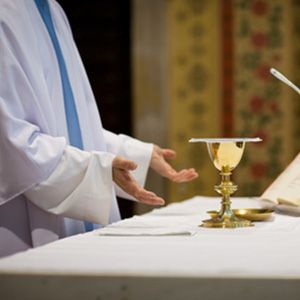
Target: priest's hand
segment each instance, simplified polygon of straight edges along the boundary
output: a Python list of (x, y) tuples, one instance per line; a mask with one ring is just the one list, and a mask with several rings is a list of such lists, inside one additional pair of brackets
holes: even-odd
[(193, 168), (185, 169), (180, 170), (182, 171), (177, 171), (171, 167), (171, 165), (165, 160), (170, 159), (174, 159), (176, 156), (176, 152), (170, 149), (163, 149), (156, 145), (154, 145), (152, 156), (150, 164), (150, 167), (162, 176), (167, 178), (174, 182), (178, 183), (187, 182), (192, 180), (198, 177), (198, 173)]
[(137, 164), (132, 161), (123, 158), (117, 155), (112, 162), (112, 167), (113, 179), (115, 183), (127, 193), (134, 197), (140, 202), (145, 204), (154, 205), (162, 205), (166, 202), (160, 197), (159, 197), (154, 193), (146, 190), (140, 186), (132, 176), (129, 172), (137, 168)]

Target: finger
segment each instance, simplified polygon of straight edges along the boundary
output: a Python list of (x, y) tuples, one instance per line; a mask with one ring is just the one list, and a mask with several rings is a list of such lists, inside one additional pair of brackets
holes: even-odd
[(186, 171), (186, 175), (187, 177), (191, 177), (198, 176), (198, 173), (194, 170), (196, 169), (190, 168), (192, 169), (187, 169)]
[(198, 178), (199, 175), (197, 174), (189, 174), (186, 176), (181, 178), (180, 181), (182, 182), (186, 182), (191, 181), (197, 178)]
[(145, 204), (154, 205), (162, 205), (165, 203), (163, 199), (159, 197), (154, 193), (146, 190), (139, 185), (133, 178), (128, 171), (127, 171), (119, 169), (114, 172), (115, 174), (115, 182), (126, 192), (131, 195), (135, 198), (140, 202)]
[(182, 182), (190, 181), (198, 177), (198, 173), (196, 172), (194, 168), (186, 169), (184, 169), (178, 172), (170, 166), (167, 162), (163, 161), (160, 165), (160, 168), (156, 170), (159, 174), (171, 180), (171, 181), (179, 183)]
[(121, 157), (117, 156), (113, 161), (113, 167), (115, 168), (127, 170), (133, 170), (137, 168), (137, 164), (134, 162), (130, 160), (125, 159)]
[(184, 182), (186, 177), (187, 177), (187, 173), (186, 170), (180, 170), (182, 171), (178, 172), (171, 177), (173, 178), (169, 178), (174, 182), (179, 183)]
[(198, 173), (195, 173), (197, 172), (187, 170), (186, 172), (180, 173), (179, 174), (177, 178), (178, 181), (183, 182), (190, 181), (198, 177)]
[(184, 169), (172, 176), (171, 180), (178, 183), (190, 181), (198, 177), (199, 176), (197, 172), (193, 169), (187, 169), (189, 170)]
[(158, 166), (157, 165), (156, 170), (161, 176), (166, 177), (170, 179), (177, 174), (177, 172), (169, 163), (164, 160), (162, 160)]
[(136, 189), (134, 196), (137, 199), (151, 199), (157, 197), (155, 193), (148, 191), (141, 187), (137, 188), (139, 189)]
[(130, 170), (131, 170), (131, 171), (136, 169), (137, 168), (137, 164), (135, 162), (127, 160), (126, 159), (123, 163), (123, 169)]
[(165, 202), (162, 198), (158, 197), (154, 199), (140, 199), (139, 202), (143, 204), (151, 205), (156, 206), (161, 206), (165, 204)]
[(165, 203), (164, 199), (156, 195), (152, 196), (139, 197), (138, 201), (141, 203), (151, 205), (164, 205)]
[(131, 175), (129, 171), (121, 169), (115, 168), (113, 168), (113, 179), (120, 188), (129, 194), (133, 196), (134, 194), (139, 188), (138, 184), (136, 182)]
[(138, 201), (145, 204), (156, 205), (163, 205), (165, 202), (163, 198), (159, 197), (154, 193), (150, 191), (145, 190), (145, 189), (140, 187), (138, 191), (137, 190), (134, 196)]
[(176, 152), (170, 149), (162, 149), (162, 153), (164, 157), (164, 158), (169, 159), (175, 159), (176, 157)]

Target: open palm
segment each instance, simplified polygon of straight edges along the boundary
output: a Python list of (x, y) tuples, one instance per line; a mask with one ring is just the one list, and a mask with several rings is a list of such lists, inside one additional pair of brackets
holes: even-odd
[(192, 180), (198, 177), (198, 173), (196, 172), (194, 168), (184, 169), (177, 171), (167, 162), (167, 160), (174, 159), (176, 156), (176, 152), (170, 149), (163, 149), (156, 145), (154, 145), (152, 156), (150, 164), (150, 167), (162, 176), (167, 178), (174, 182), (178, 183), (187, 182)]

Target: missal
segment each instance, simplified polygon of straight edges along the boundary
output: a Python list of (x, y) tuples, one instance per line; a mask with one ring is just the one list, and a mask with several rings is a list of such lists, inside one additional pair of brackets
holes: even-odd
[(295, 158), (288, 166), (275, 180), (266, 190), (261, 197), (264, 200), (270, 201), (276, 204), (292, 206), (296, 207), (300, 207), (300, 152)]

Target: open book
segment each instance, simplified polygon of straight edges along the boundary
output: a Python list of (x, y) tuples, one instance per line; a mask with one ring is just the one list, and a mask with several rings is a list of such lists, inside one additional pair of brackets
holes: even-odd
[(270, 201), (281, 206), (290, 206), (290, 208), (294, 207), (294, 211), (295, 210), (300, 212), (300, 152), (295, 158), (288, 166), (276, 179), (266, 190), (261, 197), (264, 200)]
[[(264, 200), (270, 201), (276, 204), (275, 207), (276, 209), (292, 213), (296, 213), (300, 216), (300, 152), (296, 157), (288, 166), (266, 190), (261, 197)], [(277, 70), (273, 68), (270, 69), (271, 74), (281, 81), (289, 86), (293, 89), (300, 95), (300, 89), (293, 83)]]

